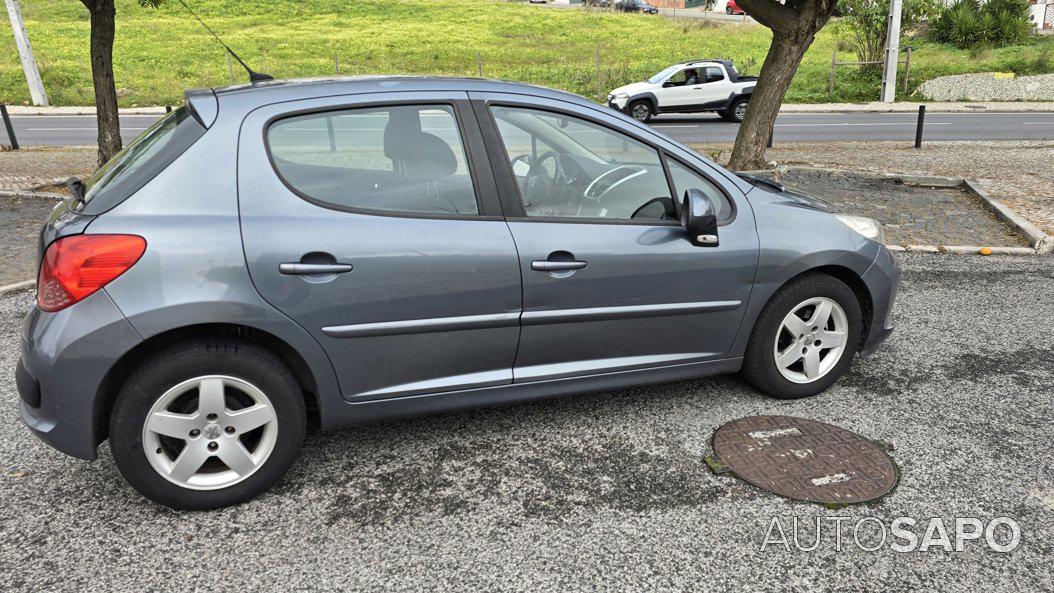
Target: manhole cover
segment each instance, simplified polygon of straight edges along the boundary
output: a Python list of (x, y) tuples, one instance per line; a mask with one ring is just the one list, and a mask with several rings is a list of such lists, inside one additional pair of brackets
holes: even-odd
[(880, 497), (891, 491), (897, 482), (897, 471), (891, 459), (877, 444), (842, 428), (810, 420), (784, 416), (754, 416), (733, 421), (720, 427), (713, 436), (713, 448), (717, 462), (751, 484), (785, 497), (816, 502), (842, 504), (863, 502)]

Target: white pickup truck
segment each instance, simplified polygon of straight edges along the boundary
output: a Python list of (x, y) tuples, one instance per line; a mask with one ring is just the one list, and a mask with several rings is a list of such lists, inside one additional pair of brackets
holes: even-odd
[(697, 60), (669, 66), (646, 81), (635, 83), (614, 89), (609, 94), (607, 100), (609, 106), (619, 110), (642, 122), (649, 121), (653, 115), (661, 113), (682, 113), (715, 112), (728, 121), (742, 122), (752, 93), (756, 84), (757, 77), (740, 76), (730, 60)]

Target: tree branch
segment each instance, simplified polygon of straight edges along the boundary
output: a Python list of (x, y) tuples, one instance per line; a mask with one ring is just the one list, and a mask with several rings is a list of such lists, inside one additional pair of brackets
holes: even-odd
[(789, 6), (781, 4), (774, 0), (742, 0), (737, 3), (753, 18), (763, 25), (773, 30), (788, 31), (794, 29), (800, 13)]

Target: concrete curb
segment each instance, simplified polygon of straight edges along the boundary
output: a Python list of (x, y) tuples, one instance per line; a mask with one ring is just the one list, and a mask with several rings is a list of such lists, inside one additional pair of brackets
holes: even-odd
[(35, 288), (35, 280), (27, 280), (25, 281), (19, 282), (3, 286), (0, 286), (0, 297)]
[(22, 190), (0, 190), (0, 197), (29, 198), (38, 198), (59, 200), (63, 200), (69, 197), (69, 196), (61, 194), (45, 192), (38, 192)]
[(1033, 112), (1054, 112), (1054, 101), (1049, 102), (908, 102), (886, 103), (877, 102), (861, 103), (797, 104), (785, 104), (781, 106), (780, 113), (917, 113), (920, 105), (926, 105), (927, 113), (1010, 113)]
[[(961, 188), (969, 194), (976, 197), (1000, 220), (1009, 226), (1029, 243), (1032, 247), (1022, 247), (955, 245), (886, 245), (890, 251), (899, 252), (970, 254), (987, 255), (993, 254), (1010, 255), (1036, 255), (1054, 252), (1054, 238), (1048, 235), (1001, 202), (992, 198), (972, 180), (962, 178), (914, 175), (904, 175), (857, 171), (845, 169), (785, 165), (765, 171), (780, 175), (793, 170), (800, 171), (819, 171), (869, 179), (898, 180), (907, 185), (923, 187)], [(982, 249), (987, 249), (988, 253), (981, 254)]]
[(995, 215), (1026, 237), (1037, 253), (1044, 254), (1054, 252), (1054, 237), (1049, 236), (1040, 229), (1001, 202), (992, 198), (979, 186), (974, 182), (968, 179), (963, 181), (964, 188), (982, 201)]
[[(92, 106), (66, 106), (52, 107), (30, 106), (8, 105), (8, 111), (11, 116), (51, 116), (96, 115), (96, 108)], [(165, 106), (150, 106), (148, 107), (122, 108), (118, 110), (120, 115), (160, 115), (166, 113)]]

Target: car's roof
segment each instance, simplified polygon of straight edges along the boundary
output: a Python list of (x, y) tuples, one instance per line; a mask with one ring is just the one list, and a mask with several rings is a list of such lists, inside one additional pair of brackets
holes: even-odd
[[(366, 76), (314, 78), (277, 80), (215, 88), (211, 89), (221, 104), (236, 104), (247, 108), (283, 101), (335, 95), (383, 92), (436, 92), (447, 91), (470, 92), (501, 92), (537, 96), (581, 104), (594, 104), (587, 99), (567, 92), (528, 84), (481, 78), (397, 75), (393, 76)], [(188, 91), (188, 95), (196, 91)]]
[(697, 60), (692, 60), (683, 62), (676, 65), (686, 66), (702, 64), (721, 64), (727, 66), (732, 66), (732, 60), (720, 59), (699, 59)]

